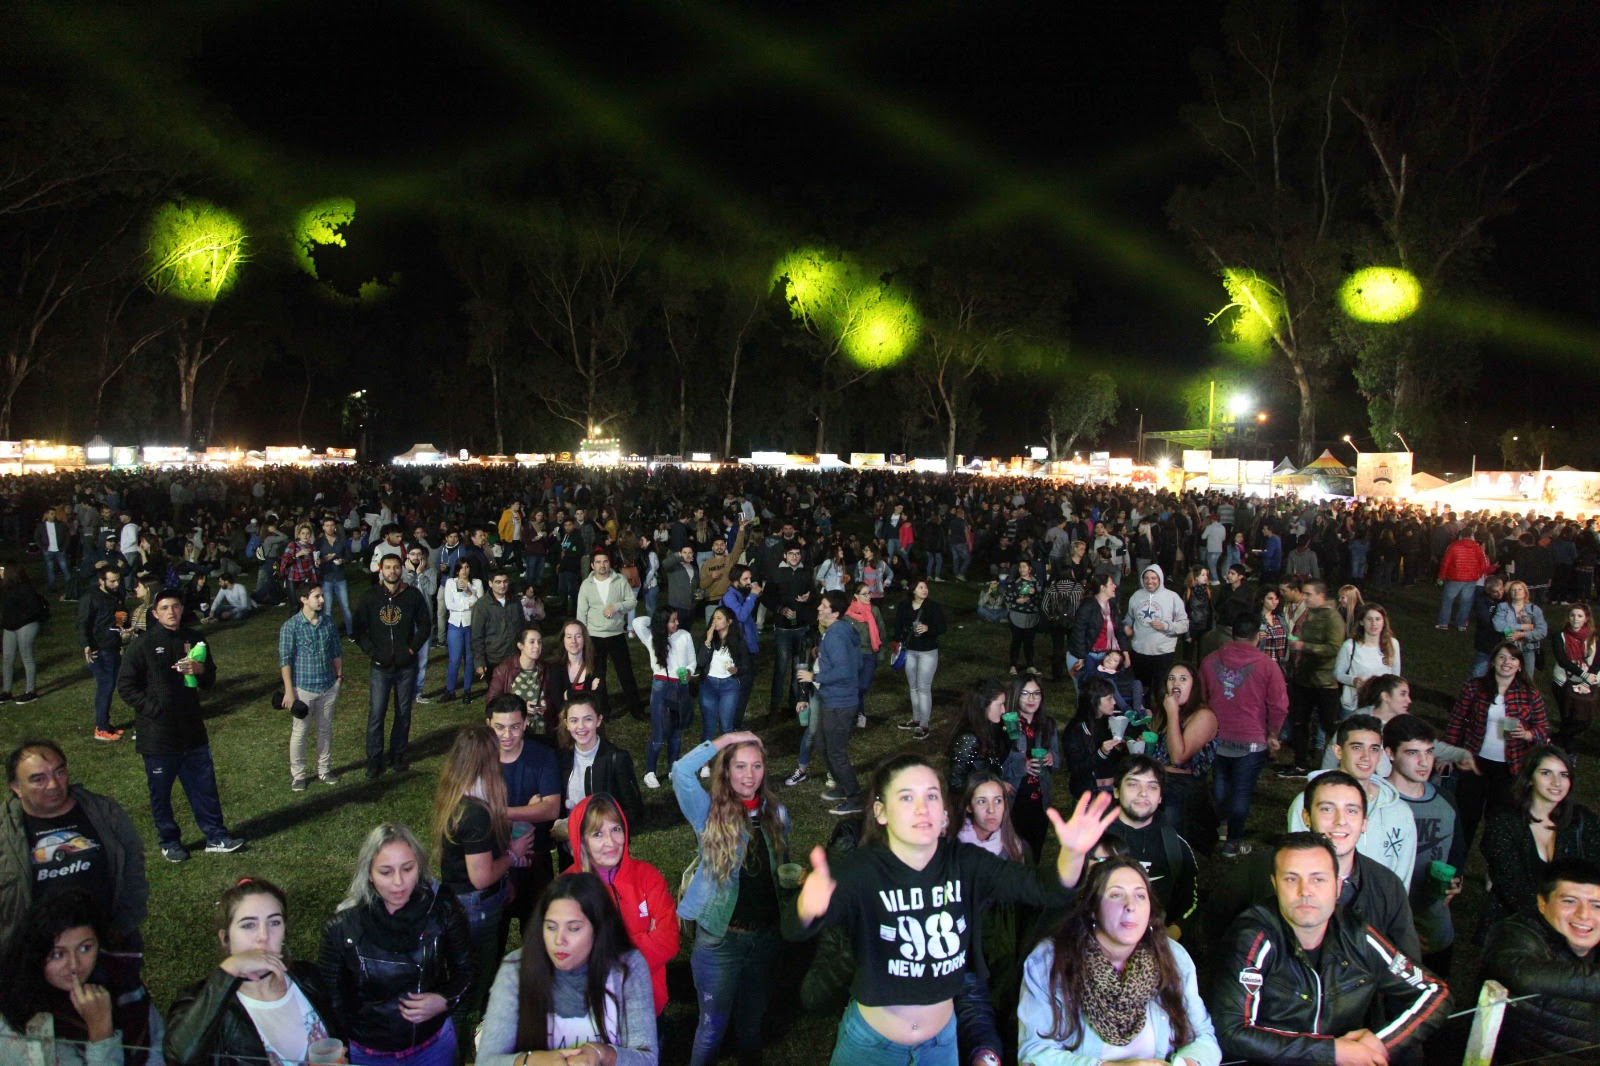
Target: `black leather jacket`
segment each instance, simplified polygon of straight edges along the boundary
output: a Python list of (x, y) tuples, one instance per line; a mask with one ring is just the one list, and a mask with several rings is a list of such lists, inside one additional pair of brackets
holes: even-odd
[(1224, 1059), (1279, 1064), (1334, 1064), (1336, 1037), (1368, 1026), (1373, 1001), (1382, 996), (1383, 1028), (1372, 1028), (1388, 1049), (1392, 1062), (1398, 1048), (1418, 1048), (1445, 1021), (1450, 995), (1446, 984), (1392, 946), (1376, 929), (1343, 911), (1335, 912), (1321, 945), (1319, 964), (1314, 967), (1292, 931), (1284, 924), (1275, 903), (1251, 906), (1229, 929), (1208, 1003)]
[[(163, 1049), (167, 1063), (181, 1066), (253, 1066), (268, 1055), (253, 1021), (235, 993), (243, 981), (218, 968), (214, 968), (206, 979), (180, 992), (168, 1011)], [(330, 1037), (342, 1039), (339, 1021), (328, 998), (317, 966), (296, 961), (289, 963), (289, 975), (317, 1013)]]
[[(1073, 619), (1068, 634), (1068, 650), (1076, 659), (1083, 659), (1090, 653), (1102, 629), (1104, 618), (1097, 596), (1086, 594)], [(1113, 630), (1118, 648), (1126, 651), (1126, 640), (1114, 600), (1112, 606)]]
[[(473, 948), (466, 914), (447, 885), (418, 885), (412, 901), (422, 894), (424, 908), (415, 924), (415, 944), (407, 951), (386, 947), (380, 919), (370, 911), (383, 904), (360, 905), (338, 912), (324, 928), (319, 961), (322, 984), (349, 1039), (374, 1050), (395, 1051), (413, 1048), (434, 1036), (471, 987), (475, 972)], [(421, 1024), (408, 1023), (400, 1014), (399, 999), (416, 992), (433, 992), (446, 999), (447, 1011)]]
[(1492, 927), (1483, 954), (1483, 976), (1500, 981), (1515, 996), (1534, 994), (1535, 998), (1511, 1004), (1507, 1008), (1496, 1051), (1497, 1061), (1514, 1062), (1568, 1054), (1600, 1043), (1600, 963), (1594, 952), (1582, 957), (1575, 955), (1561, 935), (1540, 915), (1518, 914)]
[[(643, 807), (631, 755), (628, 751), (601, 737), (594, 761), (586, 772), (584, 792), (586, 796), (605, 791), (616, 799), (630, 826), (640, 826), (644, 819)], [(566, 803), (566, 784), (572, 773), (575, 761), (575, 751), (569, 747), (558, 752), (562, 803), (562, 818), (569, 812)]]

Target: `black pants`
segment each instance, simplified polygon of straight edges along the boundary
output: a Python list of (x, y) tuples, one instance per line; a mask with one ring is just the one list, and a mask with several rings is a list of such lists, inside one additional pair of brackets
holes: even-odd
[(1510, 788), (1512, 775), (1507, 764), (1487, 759), (1477, 754), (1475, 760), (1480, 774), (1453, 772), (1457, 782), (1456, 796), (1458, 812), (1457, 833), (1462, 834), (1467, 848), (1471, 848), (1474, 834), (1485, 817), (1494, 810), (1511, 806)]
[(1009, 659), (1011, 666), (1032, 667), (1034, 659), (1034, 645), (1037, 626), (1021, 627), (1011, 624), (1011, 637)]
[(1331, 740), (1337, 727), (1341, 708), (1338, 689), (1314, 687), (1297, 684), (1293, 687), (1291, 711), (1291, 738), (1296, 766), (1305, 769), (1319, 769), (1321, 764), (1322, 751), (1312, 752), (1313, 721), (1321, 726), (1326, 738)]
[(604, 680), (608, 661), (612, 663), (618, 676), (619, 686), (627, 706), (617, 707), (612, 705), (608, 696), (604, 701), (607, 705), (600, 708), (602, 715), (610, 717), (613, 713), (626, 713), (641, 717), (641, 706), (637, 686), (632, 670), (626, 635), (620, 634), (613, 636), (591, 636), (595, 649), (595, 676)]
[(1044, 812), (1044, 806), (1041, 799), (1023, 799), (1019, 797), (1013, 802), (1012, 813), (1013, 827), (1019, 837), (1031, 849), (1031, 859), (1036, 865), (1040, 860), (1042, 851), (1050, 832), (1048, 817)]
[(1176, 652), (1158, 654), (1133, 653), (1132, 674), (1143, 683), (1146, 702), (1153, 707), (1160, 707), (1164, 701), (1166, 677), (1176, 659)]

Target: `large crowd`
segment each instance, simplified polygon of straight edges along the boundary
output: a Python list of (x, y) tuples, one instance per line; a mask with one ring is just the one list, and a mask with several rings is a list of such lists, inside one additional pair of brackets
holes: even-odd
[[(1273, 500), (1036, 481), (900, 473), (369, 467), (37, 475), (0, 483), (2, 703), (36, 698), (35, 640), (58, 602), (67, 604), (94, 709), (59, 727), (135, 749), (149, 795), (112, 798), (72, 780), (61, 744), (42, 736), (15, 745), (0, 830), (0, 1063), (637, 1064), (760, 1060), (769, 1016), (805, 1009), (838, 1015), (833, 1064), (1334, 1063), (1355, 1066), (1421, 1061), (1452, 1010), (1472, 1007), (1479, 977), (1511, 991), (1494, 1062), (1591, 1061), (1600, 1044), (1600, 824), (1574, 797), (1575, 750), (1600, 699), (1600, 659), (1593, 613), (1597, 525), (1559, 515), (1430, 513), (1395, 502)], [(163, 1011), (142, 984), (146, 845), (121, 804), (147, 801), (163, 860), (189, 861), (171, 793), (180, 784), (209, 853), (246, 849), (222, 809), (204, 711), (221, 665), (207, 634), (267, 609), (279, 616), (276, 701), (291, 721), (287, 791), (337, 786), (331, 727), (347, 669), (367, 670), (366, 778), (408, 772), (415, 704), (484, 700), (443, 758), (428, 827), (373, 826), (312, 961), (285, 953), (292, 892), (244, 877), (217, 904), (215, 961)], [(1395, 585), (1438, 585), (1438, 629), (1459, 631), (1461, 688), (1441, 727), (1412, 710), (1400, 641), (1380, 600)], [(948, 735), (934, 736), (934, 686), (953, 613), (938, 585), (972, 583), (994, 676), (962, 684)], [(646, 791), (670, 788), (697, 846), (667, 873), (632, 854)], [(668, 965), (688, 943), (697, 1018), (690, 1047), (661, 1049)], [(826, 841), (796, 841), (784, 795), (819, 775), (835, 828)], [(1268, 840), (1246, 833), (1265, 772), (1301, 789)], [(869, 724), (865, 697), (889, 675), (904, 678), (905, 720)], [(1477, 924), (1452, 920), (1474, 846), (1488, 869)], [(860, 731), (896, 727), (906, 735), (887, 759), (858, 768)], [(643, 752), (609, 740), (605, 724), (626, 715), (650, 723)], [(764, 735), (799, 718), (799, 757), (779, 767)], [(797, 1003), (772, 1001), (776, 970), (808, 958)], [(1458, 938), (1479, 943), (1480, 974), (1452, 973)], [(1047, 687), (1076, 710), (1065, 722), (1043, 711)]]

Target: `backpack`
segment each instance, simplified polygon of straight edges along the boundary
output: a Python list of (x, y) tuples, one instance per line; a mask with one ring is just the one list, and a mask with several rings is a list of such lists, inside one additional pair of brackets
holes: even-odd
[(1059, 625), (1066, 620), (1066, 599), (1060, 582), (1053, 582), (1046, 588), (1041, 601), (1041, 613), (1048, 622)]

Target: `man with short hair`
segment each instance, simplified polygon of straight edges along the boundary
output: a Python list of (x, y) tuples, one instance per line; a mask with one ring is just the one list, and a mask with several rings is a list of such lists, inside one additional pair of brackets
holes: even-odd
[(278, 649), (283, 689), (280, 706), (297, 713), (303, 706), (305, 714), (293, 713), (289, 746), (289, 763), (292, 791), (304, 791), (309, 784), (305, 760), (307, 733), (314, 724), (317, 735), (317, 779), (328, 786), (338, 782), (331, 763), (332, 718), (343, 675), (342, 647), (336, 623), (323, 612), (326, 597), (320, 585), (302, 585), (296, 591), (300, 609), (279, 628)]
[[(1421, 958), (1421, 951), (1405, 888), (1397, 877), (1381, 864), (1355, 849), (1366, 823), (1366, 792), (1354, 778), (1338, 769), (1318, 776), (1308, 784), (1303, 825), (1327, 840), (1334, 850), (1340, 877), (1338, 903), (1353, 908), (1410, 958)], [(1268, 901), (1272, 856), (1262, 850), (1228, 871), (1207, 896), (1205, 927), (1215, 930), (1225, 929), (1249, 905)]]
[(1218, 731), (1212, 795), (1226, 823), (1226, 839), (1220, 850), (1225, 859), (1249, 852), (1251, 846), (1244, 839), (1246, 821), (1259, 775), (1268, 761), (1280, 748), (1279, 734), (1289, 708), (1286, 684), (1277, 663), (1257, 647), (1260, 619), (1252, 614), (1237, 619), (1232, 639), (1202, 660), (1199, 673), (1204, 702), (1218, 718)]
[[(1383, 728), (1383, 743), (1392, 765), (1387, 780), (1410, 811), (1417, 832), (1414, 868), (1410, 883), (1410, 898), (1414, 921), (1422, 947), (1424, 965), (1442, 976), (1449, 977), (1455, 933), (1449, 904), (1461, 891), (1467, 855), (1467, 842), (1457, 830), (1459, 819), (1454, 800), (1431, 781), (1436, 758), (1437, 731), (1428, 721), (1410, 713), (1395, 716)], [(1433, 863), (1447, 864), (1457, 872), (1446, 883), (1433, 875)]]
[(173, 785), (181, 782), (195, 819), (206, 838), (207, 853), (230, 853), (244, 846), (244, 841), (229, 833), (224, 823), (216, 776), (198, 693), (213, 686), (216, 675), (215, 652), (208, 645), (200, 659), (190, 655), (204, 642), (198, 632), (181, 628), (183, 598), (179, 589), (158, 590), (150, 606), (148, 629), (131, 643), (121, 664), (117, 688), (122, 698), (135, 709), (136, 749), (143, 759), (152, 814), (162, 856), (174, 864), (189, 859), (171, 803)]
[(52, 507), (45, 511), (35, 530), (34, 543), (43, 556), (48, 591), (55, 592), (57, 572), (62, 580), (62, 598), (66, 599), (72, 588), (72, 578), (67, 561), (68, 541), (67, 524), (59, 519), (57, 510)]
[(521, 696), (507, 692), (486, 702), (486, 723), (494, 731), (498, 745), (500, 766), (506, 789), (508, 818), (511, 823), (513, 860), (509, 876), (514, 889), (514, 899), (504, 913), (502, 940), (513, 916), (525, 927), (534, 905), (553, 876), (550, 827), (560, 813), (561, 787), (558, 758), (552, 749), (536, 740), (530, 744), (526, 739), (527, 703)]
[(1191, 847), (1178, 832), (1157, 815), (1161, 805), (1166, 776), (1166, 768), (1147, 755), (1135, 754), (1121, 760), (1114, 778), (1113, 791), (1119, 807), (1118, 822), (1111, 828), (1145, 868), (1163, 909), (1172, 939), (1193, 939), (1194, 919), (1199, 905), (1197, 863)]
[(581, 541), (572, 518), (564, 518), (561, 523), (561, 528), (557, 543), (558, 553), (556, 565), (558, 595), (562, 600), (568, 613), (576, 617), (576, 600), (584, 574), (580, 558), (582, 553)]
[(232, 576), (226, 573), (218, 573), (218, 590), (209, 606), (208, 612), (204, 620), (208, 622), (243, 620), (253, 612), (254, 604), (246, 590), (235, 582)]
[(705, 594), (701, 585), (695, 550), (692, 544), (687, 544), (661, 561), (658, 576), (658, 584), (664, 592), (666, 605), (674, 610), (677, 615), (679, 628), (686, 632), (691, 631), (696, 605)]
[(326, 608), (331, 613), (336, 602), (342, 611), (345, 633), (353, 636), (353, 625), (345, 567), (349, 560), (348, 541), (333, 518), (325, 516), (321, 523), (321, 534), (314, 542), (319, 582), (322, 586)]
[(116, 800), (71, 783), (63, 750), (51, 739), (32, 739), (23, 741), (7, 758), (7, 773), (12, 794), (0, 810), (0, 958), (6, 958), (32, 904), (39, 898), (78, 888), (85, 891), (101, 906), (115, 949), (137, 951), (143, 947), (139, 929), (146, 916), (149, 891), (145, 867), (144, 844), (132, 822)]
[[(758, 650), (758, 628), (756, 618), (764, 586), (754, 582), (751, 568), (737, 563), (730, 570), (730, 581), (719, 602), (733, 613), (753, 663)], [(738, 703), (733, 722), (734, 731), (742, 730), (755, 681), (755, 670), (749, 670), (738, 675), (739, 685)]]
[(501, 663), (517, 654), (517, 642), (524, 624), (520, 600), (511, 594), (509, 575), (497, 572), (490, 578), (487, 594), (479, 597), (471, 608), (470, 642), (476, 676), (485, 681)]
[(369, 568), (372, 573), (378, 573), (384, 558), (392, 556), (403, 560), (404, 550), (402, 546), (403, 532), (402, 527), (396, 523), (390, 523), (382, 526), (379, 541), (373, 548), (369, 562)]
[(1595, 1046), (1600, 1043), (1600, 959), (1595, 950), (1600, 943), (1600, 864), (1581, 858), (1563, 858), (1547, 864), (1539, 879), (1535, 900), (1537, 913), (1519, 913), (1496, 924), (1489, 932), (1483, 954), (1483, 976), (1503, 983), (1512, 998), (1529, 997), (1506, 1009), (1495, 1051), (1495, 1061), (1518, 1063), (1540, 1061), (1576, 1062), (1592, 1058)]
[(610, 557), (601, 549), (595, 549), (590, 573), (578, 588), (576, 618), (585, 625), (595, 646), (595, 677), (603, 680), (608, 661), (616, 670), (626, 708), (613, 707), (605, 691), (601, 692), (603, 702), (600, 710), (603, 717), (625, 710), (636, 718), (648, 720), (648, 712), (641, 709), (637, 686), (632, 669), (626, 633), (627, 619), (636, 606), (636, 595), (626, 579), (612, 570)]
[(1471, 610), (1473, 622), (1473, 643), (1474, 655), (1469, 674), (1474, 678), (1484, 677), (1488, 673), (1495, 648), (1504, 639), (1504, 635), (1495, 627), (1494, 616), (1504, 597), (1504, 580), (1500, 575), (1492, 574), (1485, 578), (1482, 586), (1474, 593)]
[[(1327, 841), (1308, 832), (1286, 835), (1272, 857), (1271, 900), (1252, 906), (1229, 929), (1208, 1004), (1224, 1058), (1296, 1066), (1385, 1066), (1399, 1053), (1415, 1054), (1446, 1019), (1450, 996), (1448, 986), (1356, 912), (1339, 906), (1339, 863)], [(1382, 1023), (1375, 1032), (1366, 1025)]]
[(718, 533), (712, 538), (710, 555), (700, 563), (700, 584), (704, 592), (705, 615), (707, 620), (714, 609), (722, 600), (732, 583), (733, 573), (744, 550), (747, 538), (748, 522), (741, 517), (731, 549), (724, 533)]
[(416, 589), (423, 597), (426, 615), (429, 620), (424, 641), (417, 654), (415, 693), (414, 702), (424, 704), (433, 702), (425, 693), (425, 682), (429, 656), (435, 629), (435, 606), (438, 589), (438, 572), (429, 561), (429, 554), (425, 542), (417, 542), (408, 547), (402, 571), (402, 579), (404, 583)]
[[(782, 560), (775, 569), (773, 583), (776, 589), (775, 653), (769, 710), (769, 719), (775, 723), (783, 711), (794, 706), (795, 660), (808, 632), (818, 618), (819, 598), (810, 569), (803, 564), (803, 547), (796, 539), (783, 542)], [(848, 599), (837, 613), (843, 615), (848, 606)], [(787, 523), (784, 530), (793, 530)]]
[(95, 740), (118, 741), (124, 733), (112, 725), (110, 714), (113, 695), (121, 662), (127, 615), (121, 588), (121, 573), (108, 565), (97, 572), (95, 583), (79, 601), (77, 620), (79, 640), (85, 662), (96, 683), (95, 702)]
[(1223, 580), (1218, 567), (1228, 533), (1214, 512), (1208, 523), (1200, 532), (1200, 538), (1204, 546), (1204, 556), (1213, 582), (1219, 583)]
[(798, 682), (816, 682), (821, 704), (821, 720), (815, 733), (816, 741), (823, 745), (825, 760), (836, 786), (820, 795), (824, 801), (835, 804), (828, 812), (838, 817), (856, 815), (862, 811), (862, 790), (849, 758), (848, 745), (852, 734), (859, 697), (857, 678), (860, 639), (855, 627), (847, 623), (839, 624), (849, 606), (849, 596), (841, 590), (831, 590), (820, 595), (816, 609), (818, 625), (823, 629), (816, 672), (803, 669), (795, 672)]
[(1445, 549), (1436, 574), (1442, 590), (1435, 629), (1448, 631), (1453, 613), (1458, 631), (1466, 631), (1478, 585), (1493, 568), (1480, 544), (1476, 540), (1476, 526), (1463, 525)]
[(1294, 766), (1279, 771), (1279, 777), (1304, 778), (1321, 763), (1322, 750), (1312, 751), (1314, 727), (1319, 726), (1326, 737), (1332, 736), (1340, 716), (1339, 687), (1334, 675), (1335, 661), (1345, 637), (1344, 622), (1337, 610), (1328, 603), (1327, 584), (1318, 578), (1300, 583), (1306, 611), (1300, 626), (1300, 635), (1292, 645), (1299, 652), (1294, 672), (1294, 688), (1291, 706), (1291, 739), (1294, 749)]
[[(1394, 873), (1409, 890), (1412, 883), (1418, 843), (1417, 828), (1409, 808), (1389, 782), (1375, 775), (1384, 749), (1384, 724), (1374, 715), (1354, 714), (1340, 722), (1334, 734), (1332, 748), (1338, 760), (1338, 768), (1359, 782), (1366, 794), (1366, 825), (1357, 842), (1357, 849)], [(1288, 812), (1288, 831), (1297, 831), (1302, 827), (1303, 795), (1292, 799)], [(1313, 779), (1328, 771), (1317, 770), (1308, 775)]]
[[(392, 554), (384, 559), (379, 571), (379, 582), (364, 592), (355, 612), (355, 633), (358, 644), (371, 658), (369, 673), (369, 710), (366, 735), (367, 779), (377, 779), (388, 767), (402, 773), (409, 768), (408, 738), (417, 680), (416, 656), (425, 641), (431, 620), (421, 594), (401, 579), (401, 557)], [(384, 755), (384, 724), (391, 692), (395, 700), (394, 722), (389, 738), (389, 757), (386, 765)]]

